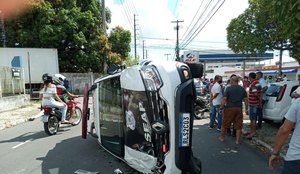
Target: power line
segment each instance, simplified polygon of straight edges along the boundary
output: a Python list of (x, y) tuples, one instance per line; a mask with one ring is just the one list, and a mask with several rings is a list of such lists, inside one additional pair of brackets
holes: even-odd
[[(212, 3), (212, 0), (210, 0), (206, 5), (204, 8), (204, 9), (200, 15), (197, 20), (194, 24), (193, 26), (189, 31), (187, 35), (184, 40), (187, 40), (184, 42), (180, 44), (183, 45), (187, 42), (192, 38), (194, 33), (198, 30), (203, 23), (202, 17), (203, 19), (206, 13), (210, 7)], [(202, 20), (202, 22), (199, 21)]]
[(190, 28), (190, 27), (193, 22), (195, 18), (198, 14), (198, 12), (199, 12), (202, 5), (204, 1), (201, 1), (201, 3), (197, 10), (197, 11), (189, 25), (185, 31), (185, 32), (182, 37), (183, 39), (184, 37), (188, 30), (189, 32)]
[(191, 43), (191, 42), (203, 29), (212, 18), (224, 3), (226, 1), (224, 0), (220, 6), (218, 8), (209, 18), (205, 23), (198, 31), (194, 36), (191, 40), (190, 38), (190, 41), (189, 41), (184, 45), (184, 49), (189, 43)]
[[(142, 39), (146, 39), (157, 40), (172, 41), (176, 41), (176, 39), (163, 38), (149, 37), (139, 37)], [(193, 40), (193, 42), (197, 42), (207, 43), (226, 43), (228, 42), (214, 41), (202, 41), (198, 40), (198, 41), (197, 40)], [(183, 40), (181, 39), (178, 41), (185, 41), (187, 40)]]
[(126, 15), (126, 19), (127, 19), (129, 24), (131, 28), (132, 29), (133, 29), (133, 25), (131, 20), (130, 15), (127, 10), (125, 6), (124, 5), (124, 0), (123, 1), (122, 3), (122, 0), (119, 0), (122, 5), (123, 9), (123, 13), (125, 17)]
[[(205, 22), (201, 27), (202, 28), (198, 28), (197, 31), (195, 31), (191, 37), (190, 37), (186, 43), (182, 44), (182, 48), (184, 48), (198, 35), (203, 29), (212, 18), (221, 7), (224, 3), (226, 1), (224, 0), (222, 2), (214, 12), (212, 10), (209, 15), (211, 16), (209, 17), (207, 15), (208, 18)], [(217, 4), (213, 7), (215, 8), (217, 5)], [(211, 15), (210, 14), (213, 12), (213, 14)]]

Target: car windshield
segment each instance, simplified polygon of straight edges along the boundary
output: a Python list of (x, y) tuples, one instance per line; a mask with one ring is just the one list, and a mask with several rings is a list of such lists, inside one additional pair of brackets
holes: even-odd
[(271, 84), (268, 88), (266, 92), (266, 95), (269, 96), (277, 97), (282, 87), (282, 86), (277, 85), (273, 84)]

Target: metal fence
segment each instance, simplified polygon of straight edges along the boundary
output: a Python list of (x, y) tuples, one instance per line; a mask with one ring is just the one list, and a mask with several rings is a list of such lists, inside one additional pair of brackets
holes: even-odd
[(25, 86), (24, 69), (22, 68), (15, 68), (0, 66), (0, 97), (8, 96), (12, 95), (25, 93)]

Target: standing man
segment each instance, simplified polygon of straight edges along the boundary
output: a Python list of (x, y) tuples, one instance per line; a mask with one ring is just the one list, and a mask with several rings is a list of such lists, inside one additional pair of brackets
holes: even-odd
[(217, 130), (219, 131), (221, 130), (222, 120), (222, 116), (219, 110), (220, 108), (221, 103), (223, 95), (222, 92), (222, 86), (221, 88), (222, 81), (222, 77), (218, 75), (216, 75), (214, 80), (214, 84), (212, 87), (210, 95), (210, 101), (212, 105), (211, 108), (211, 113), (209, 129), (212, 129), (214, 126), (215, 119), (216, 115), (218, 115), (217, 119), (218, 121), (218, 125)]
[(291, 106), (285, 116), (285, 120), (283, 124), (278, 131), (275, 140), (275, 145), (269, 159), (269, 166), (272, 170), (274, 166), (274, 162), (279, 159), (279, 153), (284, 143), (289, 136), (289, 135), (294, 127), (295, 127), (289, 146), (285, 159), (282, 174), (299, 174), (300, 172), (300, 106), (300, 99), (296, 99)]
[(261, 87), (261, 94), (260, 98), (261, 97), (260, 101), (261, 101), (258, 108), (257, 117), (257, 129), (261, 129), (262, 125), (263, 113), (263, 107), (264, 105), (267, 101), (268, 100), (266, 95), (266, 91), (268, 87), (266, 82), (264, 78), (263, 77), (263, 73), (260, 71), (259, 70), (256, 74), (256, 78), (258, 81)]
[(261, 88), (260, 84), (257, 80), (256, 75), (253, 71), (249, 74), (249, 78), (251, 83), (249, 89), (249, 111), (250, 127), (250, 131), (247, 136), (246, 138), (248, 139), (252, 139), (253, 135), (254, 137), (256, 133), (256, 123), (258, 111), (259, 106), (261, 102)]
[(225, 137), (225, 130), (231, 127), (232, 122), (234, 126), (234, 130), (236, 131), (236, 139), (235, 144), (240, 144), (241, 131), (243, 122), (243, 113), (242, 111), (243, 105), (242, 103), (244, 100), (246, 113), (248, 112), (248, 100), (246, 90), (238, 84), (238, 80), (239, 81), (237, 76), (232, 76), (230, 80), (231, 85), (226, 88), (223, 99), (220, 108), (221, 113), (224, 109), (223, 115), (221, 131), (219, 140), (223, 142)]
[(285, 73), (283, 76), (283, 81), (288, 81), (288, 79)]

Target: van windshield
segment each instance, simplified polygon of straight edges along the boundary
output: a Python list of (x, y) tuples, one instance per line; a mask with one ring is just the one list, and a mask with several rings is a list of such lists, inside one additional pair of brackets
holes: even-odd
[(277, 85), (275, 84), (271, 84), (268, 88), (266, 92), (267, 97), (268, 96), (277, 97), (278, 96), (280, 91), (282, 87), (282, 86)]

